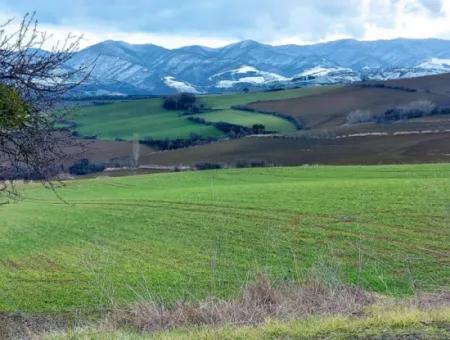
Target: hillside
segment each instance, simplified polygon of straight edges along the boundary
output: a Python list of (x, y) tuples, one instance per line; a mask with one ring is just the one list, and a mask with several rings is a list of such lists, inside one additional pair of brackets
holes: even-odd
[(450, 41), (435, 39), (397, 39), (373, 41), (341, 40), (333, 42), (302, 46), (293, 45), (273, 46), (252, 41), (243, 41), (219, 48), (211, 48), (199, 46), (190, 46), (174, 49), (168, 49), (153, 45), (134, 45), (118, 41), (106, 41), (79, 51), (67, 66), (73, 68), (85, 63), (96, 61), (91, 80), (77, 92), (82, 95), (94, 95), (167, 94), (181, 91), (197, 93), (217, 93), (239, 91), (245, 88), (260, 89), (327, 84), (350, 83), (366, 79), (379, 80), (416, 77), (416, 76), (438, 74), (450, 71)]
[(258, 272), (263, 270), (279, 280), (301, 280), (312, 268), (324, 266), (333, 271), (338, 270), (342, 282), (357, 284), (368, 290), (395, 296), (411, 294), (413, 289), (426, 290), (434, 290), (450, 285), (447, 251), (450, 240), (448, 225), (448, 194), (450, 186), (448, 165), (420, 165), (414, 166), (283, 168), (180, 173), (67, 182), (58, 192), (63, 201), (39, 185), (24, 186), (24, 201), (2, 207), (3, 222), (0, 231), (0, 312), (57, 312), (106, 308), (113, 302), (119, 305), (132, 303), (140, 296), (153, 296), (167, 302), (185, 298), (194, 300), (210, 296), (227, 297), (237, 293), (244, 282)]
[(450, 73), (445, 75), (388, 82), (384, 83), (380, 82), (347, 86), (335, 89), (326, 93), (312, 96), (282, 100), (264, 101), (256, 102), (246, 106), (258, 112), (280, 112), (294, 117), (303, 123), (307, 129), (332, 129), (346, 123), (347, 116), (352, 112), (358, 110), (367, 111), (376, 116), (384, 113), (388, 110), (396, 107), (419, 101), (429, 101), (441, 107), (446, 108), (450, 107)]
[[(166, 139), (189, 138), (191, 134), (197, 134), (205, 137), (224, 137), (224, 134), (213, 126), (207, 126), (190, 121), (187, 116), (182, 115), (183, 111), (170, 111), (163, 108), (163, 100), (159, 98), (153, 99), (131, 100), (116, 101), (100, 105), (84, 106), (79, 107), (70, 118), (76, 125), (74, 129), (83, 136), (95, 136), (100, 139), (112, 140), (117, 139), (129, 140), (150, 138), (159, 139)], [(258, 113), (238, 112), (231, 110), (232, 105), (242, 105), (254, 101), (264, 99), (273, 99), (296, 98), (326, 91), (328, 87), (305, 89), (296, 89), (284, 91), (245, 93), (203, 96), (199, 97), (199, 101), (205, 105), (210, 113), (199, 115), (208, 121), (221, 121), (250, 127), (255, 124), (263, 124), (267, 130), (279, 133), (286, 133), (295, 131), (295, 126), (281, 118)]]
[[(82, 136), (95, 136), (112, 160), (115, 146), (111, 140), (118, 139), (130, 140), (147, 138), (166, 139), (189, 138), (193, 132), (204, 138), (215, 138), (217, 142), (169, 151), (156, 152), (156, 146), (152, 148), (142, 145), (139, 155), (139, 164), (143, 166), (194, 166), (199, 163), (207, 162), (230, 166), (254, 162), (267, 165), (336, 164), (388, 164), (430, 162), (448, 162), (450, 153), (450, 145), (447, 141), (450, 130), (450, 74), (439, 75), (383, 82), (369, 82), (357, 85), (305, 88), (282, 91), (238, 93), (233, 94), (198, 96), (199, 100), (208, 110), (192, 116), (203, 119), (208, 125), (190, 120), (180, 111), (168, 111), (162, 108), (162, 99), (114, 101), (109, 104), (79, 107), (72, 118), (76, 132)], [(368, 113), (372, 117), (380, 117), (390, 110), (407, 106), (415, 103), (430, 103), (441, 111), (430, 115), (405, 119), (349, 123), (348, 118), (351, 113), (360, 111)], [(249, 128), (256, 124), (261, 124), (276, 135), (248, 136), (244, 138), (231, 138), (211, 124), (223, 122)], [(99, 150), (88, 147), (86, 156), (93, 161), (109, 162)], [(127, 159), (127, 150), (118, 144), (118, 158)], [(128, 158), (132, 157), (131, 145), (128, 149)], [(296, 120), (298, 125), (294, 126), (292, 119)]]

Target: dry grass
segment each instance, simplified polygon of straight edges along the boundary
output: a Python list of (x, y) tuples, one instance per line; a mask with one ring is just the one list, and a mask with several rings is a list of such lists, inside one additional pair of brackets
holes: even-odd
[(257, 325), (268, 319), (288, 320), (305, 318), (314, 315), (347, 315), (361, 313), (364, 307), (373, 302), (374, 298), (369, 294), (357, 288), (346, 286), (332, 287), (316, 282), (312, 282), (302, 287), (291, 285), (286, 285), (275, 287), (267, 277), (259, 275), (254, 283), (246, 286), (238, 298), (229, 301), (214, 299), (209, 299), (195, 304), (179, 302), (170, 309), (152, 302), (143, 302), (126, 309), (116, 309), (109, 313), (108, 319), (114, 328), (131, 328), (137, 331), (152, 332), (170, 329), (196, 326), (241, 325)]
[(420, 294), (408, 299), (396, 299), (372, 294), (355, 287), (347, 286), (331, 281), (312, 280), (301, 286), (290, 284), (276, 284), (266, 276), (260, 274), (255, 281), (245, 286), (237, 298), (230, 300), (211, 298), (197, 303), (179, 302), (171, 306), (165, 306), (153, 301), (143, 301), (125, 308), (114, 308), (106, 312), (101, 322), (91, 325), (83, 318), (62, 316), (54, 317), (15, 315), (0, 314), (0, 339), (140, 339), (151, 337), (166, 339), (179, 338), (195, 339), (200, 338), (258, 338), (262, 336), (270, 338), (288, 337), (309, 334), (313, 337), (326, 336), (331, 339), (364, 333), (379, 335), (406, 334), (423, 336), (415, 338), (421, 339), (450, 332), (450, 291), (432, 294)]

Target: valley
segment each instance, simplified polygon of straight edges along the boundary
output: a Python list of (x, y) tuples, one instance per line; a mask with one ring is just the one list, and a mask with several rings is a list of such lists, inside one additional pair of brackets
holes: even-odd
[[(163, 98), (110, 101), (101, 105), (83, 106), (76, 110), (71, 118), (74, 123), (77, 134), (89, 138), (96, 137), (91, 142), (114, 146), (114, 140), (144, 140), (139, 156), (139, 166), (189, 167), (194, 168), (201, 163), (211, 163), (221, 167), (233, 167), (253, 162), (266, 166), (286, 166), (312, 164), (380, 164), (430, 162), (448, 162), (450, 146), (447, 142), (450, 129), (450, 117), (447, 113), (450, 107), (450, 74), (439, 75), (382, 82), (372, 82), (341, 86), (327, 86), (277, 91), (198, 96), (198, 102), (205, 107), (204, 112), (185, 114), (184, 110), (172, 111), (163, 108)], [(389, 110), (406, 107), (415, 103), (431, 105), (436, 112), (430, 115), (398, 119), (382, 118)], [(265, 135), (250, 134), (231, 137), (217, 128), (215, 123), (223, 123), (250, 128), (256, 124), (263, 125)], [(165, 145), (177, 140), (186, 140), (195, 134), (200, 142), (179, 144), (178, 150), (162, 150), (156, 145), (145, 143), (146, 138), (165, 141)], [(93, 161), (115, 163), (88, 147), (85, 156)], [(132, 157), (132, 144), (128, 149), (121, 147), (120, 156), (121, 160)], [(366, 117), (367, 121), (349, 122), (349, 115), (355, 112)], [(196, 122), (192, 117), (201, 119)]]
[[(24, 41), (19, 30), (17, 44), (0, 52), (0, 65), (13, 65), (0, 80), (0, 338), (17, 340), (122, 339), (446, 339), (450, 334), (450, 41), (437, 39), (404, 39), (364, 41), (349, 39), (306, 45), (270, 45), (247, 40), (216, 48), (193, 46), (172, 48), (107, 40), (80, 50), (63, 47), (60, 53), (28, 48), (15, 52)], [(94, 61), (85, 78), (70, 72)]]

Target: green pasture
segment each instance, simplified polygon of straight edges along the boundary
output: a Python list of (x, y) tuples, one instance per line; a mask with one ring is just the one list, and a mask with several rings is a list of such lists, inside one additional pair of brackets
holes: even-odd
[(78, 310), (96, 310), (113, 304), (127, 304), (140, 299), (156, 299), (167, 302), (183, 299), (194, 300), (209, 296), (228, 297), (238, 293), (241, 286), (259, 273), (266, 273), (278, 281), (304, 281), (312, 272), (323, 273), (323, 279), (359, 285), (368, 290), (395, 296), (405, 296), (417, 290), (431, 291), (450, 286), (450, 165), (415, 165), (407, 166), (267, 168), (174, 173), (118, 178), (104, 178), (70, 181), (58, 190), (59, 198), (51, 191), (37, 184), (22, 184), (23, 200), (0, 208), (0, 311), (56, 312)]

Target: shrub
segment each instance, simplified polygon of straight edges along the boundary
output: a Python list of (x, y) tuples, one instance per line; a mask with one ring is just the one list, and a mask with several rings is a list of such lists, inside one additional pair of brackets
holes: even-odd
[(105, 170), (105, 165), (101, 163), (92, 163), (87, 159), (83, 159), (76, 161), (69, 169), (69, 173), (73, 175), (85, 175), (93, 173), (101, 172)]
[(266, 129), (264, 125), (262, 124), (254, 124), (252, 127), (254, 133), (257, 134), (261, 134), (265, 133)]
[(385, 120), (397, 120), (417, 118), (428, 116), (438, 113), (437, 105), (432, 102), (428, 100), (418, 100), (420, 101), (415, 101), (405, 105), (396, 107), (396, 108), (386, 111), (384, 117)]
[(28, 105), (22, 98), (19, 92), (13, 88), (5, 85), (0, 84), (0, 129), (14, 129), (18, 128), (24, 124), (27, 119), (29, 115), (30, 109)]
[(140, 143), (147, 145), (160, 150), (171, 150), (183, 148), (198, 145), (206, 144), (211, 143), (217, 140), (216, 138), (212, 137), (204, 137), (200, 135), (192, 133), (189, 138), (185, 139), (165, 139), (161, 140), (155, 139), (148, 137), (140, 141)]
[[(194, 94), (186, 93), (180, 93), (174, 95), (166, 96), (164, 99), (163, 107), (168, 110), (191, 110), (196, 102), (197, 100), (196, 96)], [(198, 106), (195, 110), (199, 110)]]
[(348, 124), (354, 124), (371, 122), (377, 119), (374, 116), (371, 111), (365, 110), (354, 110), (348, 114), (346, 119)]
[(197, 163), (195, 166), (197, 170), (207, 170), (222, 169), (223, 167), (222, 165), (218, 163), (204, 162), (199, 162), (201, 163)]
[(236, 168), (257, 168), (264, 167), (266, 166), (266, 162), (263, 160), (249, 160), (251, 161), (243, 160), (238, 160), (236, 163)]

